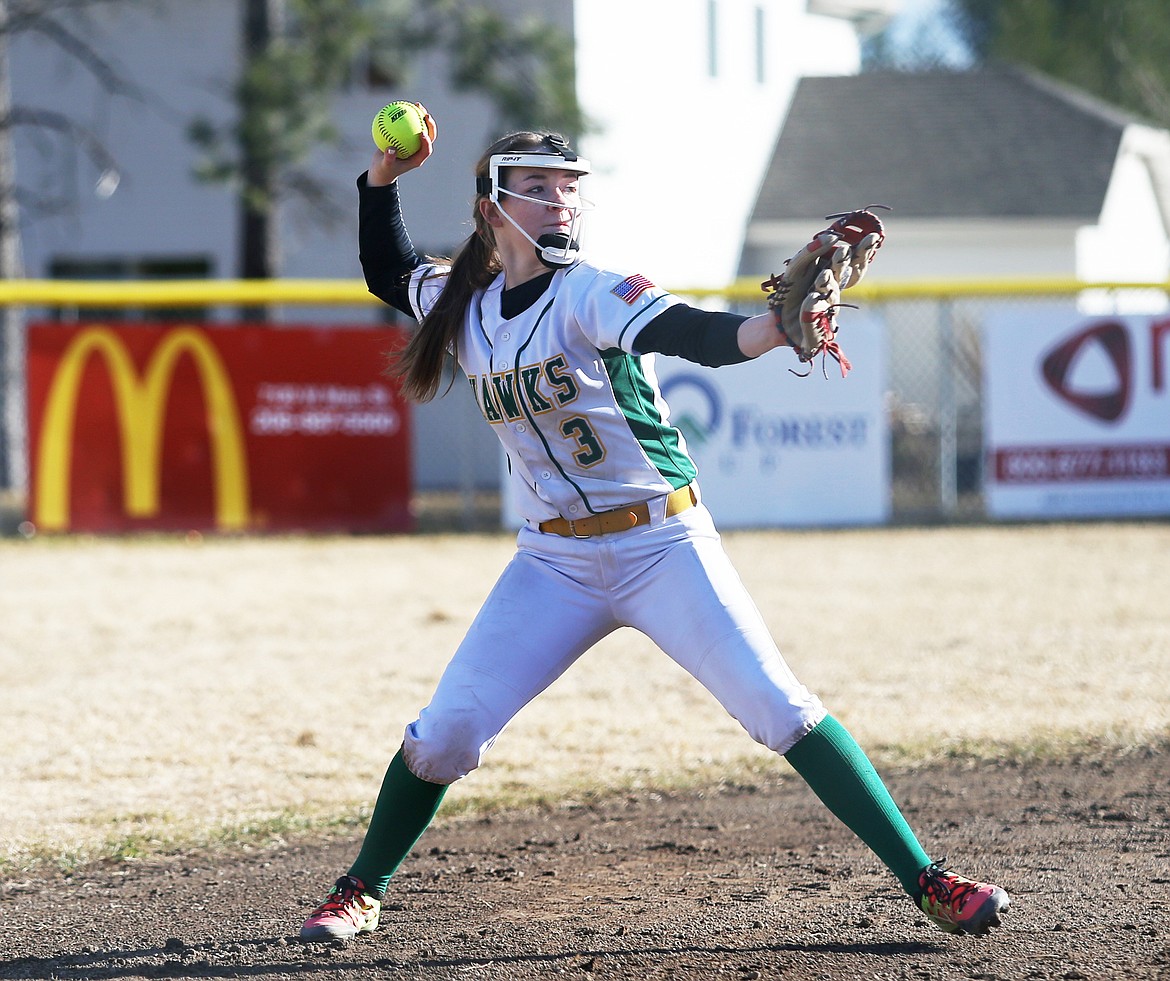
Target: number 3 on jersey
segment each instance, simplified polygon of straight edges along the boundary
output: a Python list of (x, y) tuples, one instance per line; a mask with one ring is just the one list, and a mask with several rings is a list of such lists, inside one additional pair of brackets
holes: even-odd
[(575, 439), (579, 447), (573, 454), (574, 459), (581, 468), (589, 468), (602, 461), (606, 455), (605, 450), (590, 424), (584, 417), (576, 416), (564, 421), (561, 425), (560, 430), (566, 439)]

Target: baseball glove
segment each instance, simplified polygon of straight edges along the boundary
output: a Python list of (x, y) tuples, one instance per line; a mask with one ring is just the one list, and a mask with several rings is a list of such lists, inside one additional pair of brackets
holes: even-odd
[(762, 290), (768, 293), (768, 307), (786, 340), (796, 351), (802, 363), (811, 362), (817, 354), (832, 356), (839, 364), (844, 378), (852, 366), (836, 342), (838, 308), (842, 307), (841, 291), (860, 282), (885, 238), (883, 223), (871, 208), (889, 209), (883, 205), (870, 205), (863, 209), (827, 216), (835, 221), (785, 262), (784, 269), (761, 284)]

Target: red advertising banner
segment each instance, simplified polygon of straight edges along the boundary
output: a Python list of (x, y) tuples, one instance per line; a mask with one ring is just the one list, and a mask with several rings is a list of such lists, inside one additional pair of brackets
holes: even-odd
[(30, 325), (27, 358), (30, 492), (29, 519), (38, 531), (124, 532), (141, 530), (379, 532), (410, 530), (410, 409), (383, 370), (387, 352), (403, 343), (401, 330), (369, 327), (275, 327), (244, 325), (37, 324)]

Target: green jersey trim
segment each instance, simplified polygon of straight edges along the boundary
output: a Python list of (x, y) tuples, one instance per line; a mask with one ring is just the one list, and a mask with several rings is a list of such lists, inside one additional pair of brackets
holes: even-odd
[(643, 371), (641, 358), (615, 348), (601, 352), (617, 404), (639, 445), (662, 477), (676, 490), (695, 480), (697, 475), (695, 464), (682, 447), (680, 433), (665, 421), (655, 400), (656, 390)]

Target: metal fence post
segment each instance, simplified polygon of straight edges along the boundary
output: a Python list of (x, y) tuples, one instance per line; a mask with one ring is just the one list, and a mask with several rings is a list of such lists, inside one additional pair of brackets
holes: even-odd
[(25, 357), (26, 343), (24, 310), (16, 306), (0, 307), (0, 491), (7, 491), (21, 499), (28, 490), (25, 403)]
[(955, 516), (958, 506), (957, 478), (958, 434), (958, 415), (955, 376), (954, 300), (948, 298), (940, 300), (939, 321), (939, 503), (942, 516), (949, 519)]

